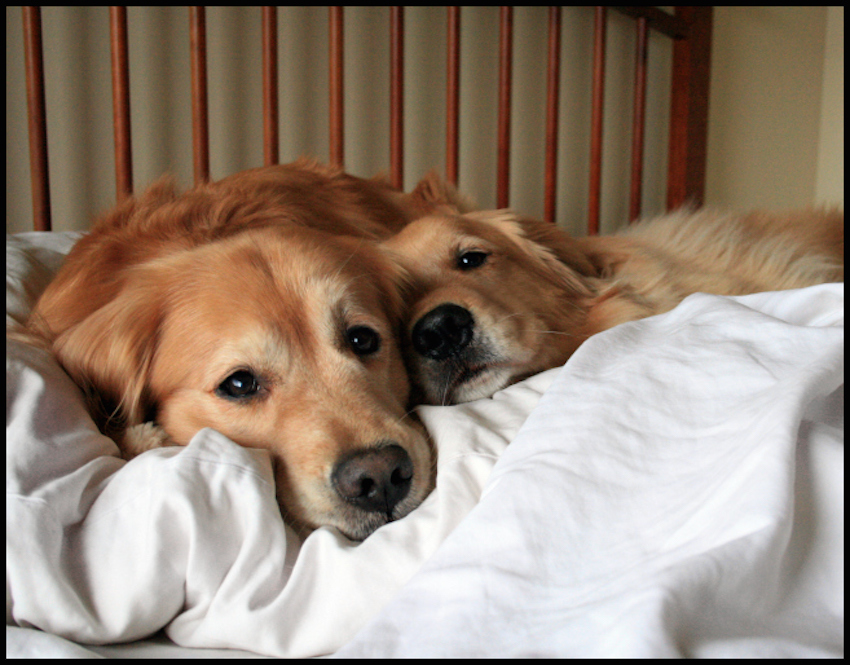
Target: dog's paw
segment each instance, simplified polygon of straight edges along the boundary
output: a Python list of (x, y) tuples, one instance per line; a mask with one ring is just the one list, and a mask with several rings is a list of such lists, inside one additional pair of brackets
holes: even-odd
[(128, 428), (124, 433), (120, 446), (122, 453), (122, 457), (128, 460), (148, 450), (160, 447), (174, 445), (166, 432), (160, 427), (152, 422), (148, 422)]

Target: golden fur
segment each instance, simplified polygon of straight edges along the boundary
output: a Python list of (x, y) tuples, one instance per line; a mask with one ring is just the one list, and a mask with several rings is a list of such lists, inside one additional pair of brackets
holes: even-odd
[[(292, 165), (255, 169), (178, 194), (170, 181), (164, 181), (105, 215), (73, 249), (62, 269), (38, 302), (27, 326), (31, 338), (49, 347), (72, 378), (84, 389), (101, 430), (114, 436), (126, 458), (162, 442), (184, 445), (202, 428), (211, 427), (244, 446), (268, 449), (273, 461), (279, 501), (285, 518), (300, 531), (331, 524), (353, 539), (362, 539), (385, 522), (405, 516), (426, 496), (432, 485), (432, 453), (421, 427), (408, 417), (408, 382), (396, 340), (402, 305), (398, 285), (404, 274), (372, 241), (389, 235), (427, 209), (421, 198), (399, 194), (380, 180), (361, 180), (311, 162), (301, 161)], [(136, 426), (154, 420), (166, 434), (158, 436)]]
[[(635, 225), (615, 236), (574, 239), (551, 225), (504, 210), (428, 217), (415, 221), (384, 244), (411, 273), (406, 346), (409, 372), (423, 402), (438, 404), (462, 402), (484, 397), (531, 374), (563, 364), (585, 339), (614, 325), (668, 311), (695, 291), (731, 295), (802, 287), (820, 283), (843, 280), (843, 213), (813, 210), (784, 214), (723, 215), (709, 210), (678, 212)], [(431, 196), (451, 202), (453, 194), (433, 183)]]

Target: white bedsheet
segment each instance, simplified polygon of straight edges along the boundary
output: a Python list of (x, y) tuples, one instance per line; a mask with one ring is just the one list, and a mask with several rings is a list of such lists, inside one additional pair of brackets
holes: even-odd
[[(843, 284), (805, 290), (728, 299), (696, 295), (668, 315), (616, 328), (587, 342), (566, 366), (536, 376), (489, 399), (454, 407), (422, 407), (419, 411), (439, 449), (438, 488), (413, 515), (384, 527), (359, 546), (324, 528), (300, 543), (278, 516), (267, 454), (238, 447), (214, 431), (204, 430), (184, 449), (155, 449), (125, 464), (113, 443), (98, 433), (83, 409), (78, 391), (49, 356), (7, 341), (7, 624), (7, 655), (75, 655), (85, 645), (135, 641), (161, 629), (182, 646), (237, 649), (275, 656), (439, 656), (598, 655), (602, 656), (843, 655)], [(7, 240), (7, 313), (26, 310), (16, 294), (34, 295), (9, 280), (10, 241), (14, 266), (34, 260), (29, 241)], [(124, 647), (84, 647), (111, 656)], [(148, 653), (162, 644), (142, 642)]]

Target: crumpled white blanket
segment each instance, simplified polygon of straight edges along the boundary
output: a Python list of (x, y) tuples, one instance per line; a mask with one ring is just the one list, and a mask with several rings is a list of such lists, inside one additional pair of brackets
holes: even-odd
[(331, 529), (319, 529), (302, 543), (280, 521), (267, 454), (241, 448), (210, 429), (200, 432), (186, 448), (153, 450), (126, 464), (86, 415), (78, 390), (48, 355), (7, 340), (7, 623), (54, 635), (7, 627), (7, 655), (48, 655), (62, 637), (83, 644), (125, 643), (164, 630), (182, 646), (241, 649), (274, 656), (355, 655), (391, 656), (626, 655), (839, 655), (843, 653), (843, 304), (843, 284), (729, 300), (697, 295), (668, 315), (620, 327), (590, 340), (566, 366), (533, 377), (488, 399), (454, 407), (421, 407), (420, 413), (439, 449), (438, 488), (414, 514), (380, 529), (361, 544), (351, 543)]

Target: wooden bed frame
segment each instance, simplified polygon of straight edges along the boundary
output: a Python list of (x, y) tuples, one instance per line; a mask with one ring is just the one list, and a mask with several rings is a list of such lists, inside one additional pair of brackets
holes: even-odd
[[(632, 220), (640, 215), (646, 96), (648, 31), (653, 30), (674, 40), (667, 182), (667, 206), (669, 210), (687, 202), (701, 206), (704, 194), (712, 17), (712, 7), (676, 7), (674, 15), (653, 7), (611, 7), (635, 20), (637, 31), (629, 215)], [(34, 226), (36, 230), (51, 230), (43, 59), (40, 7), (23, 7), (23, 15)], [(133, 192), (127, 24), (126, 7), (110, 7), (115, 161), (118, 200)], [(194, 181), (209, 180), (209, 151), (205, 12), (203, 7), (189, 7), (191, 56)], [(607, 7), (595, 7), (590, 146), (590, 173), (588, 234), (599, 233)], [(510, 178), (513, 7), (501, 7), (499, 19), (499, 69), (497, 159), (497, 207), (507, 207)], [(557, 152), (561, 14), (559, 6), (549, 9), (547, 83), (544, 218), (554, 222), (557, 186)], [(390, 178), (397, 187), (403, 183), (404, 7), (390, 9)], [(279, 158), (277, 61), (277, 8), (262, 7), (262, 36), (264, 163), (275, 164)], [(446, 178), (458, 182), (460, 77), (459, 68), (461, 8), (447, 8)], [(330, 7), (329, 162), (343, 166), (343, 49), (344, 7)]]

